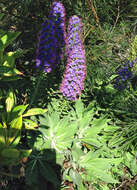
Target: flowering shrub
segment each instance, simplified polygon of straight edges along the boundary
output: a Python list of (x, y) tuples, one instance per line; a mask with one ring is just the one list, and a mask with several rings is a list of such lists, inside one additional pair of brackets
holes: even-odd
[(63, 53), (63, 49), (65, 45), (65, 10), (62, 4), (56, 1), (55, 1), (52, 6), (49, 16), (49, 18), (42, 24), (42, 28), (39, 41), (39, 46), (37, 50), (36, 62), (36, 66), (41, 68), (44, 69), (45, 72), (50, 72), (55, 66), (55, 65), (59, 63), (62, 55)]
[(72, 16), (69, 20), (68, 33), (66, 43), (66, 53), (68, 57), (68, 61), (65, 72), (63, 81), (62, 82), (60, 89), (63, 95), (67, 97), (67, 99), (72, 100), (76, 100), (77, 98), (81, 93), (84, 87), (84, 81), (86, 74), (85, 55), (85, 51), (82, 42), (82, 27), (81, 20), (80, 18), (76, 16)]

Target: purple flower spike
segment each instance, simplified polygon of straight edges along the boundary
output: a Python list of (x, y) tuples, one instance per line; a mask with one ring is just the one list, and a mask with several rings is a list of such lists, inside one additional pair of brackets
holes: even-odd
[(65, 29), (65, 10), (62, 4), (56, 1), (54, 1), (52, 6), (51, 9), (48, 19), (42, 24), (42, 28), (39, 39), (39, 43), (36, 55), (36, 67), (38, 67), (42, 69), (46, 72), (51, 72), (54, 67), (61, 61), (61, 58), (63, 58), (63, 49), (65, 46), (65, 40), (66, 36)]
[(37, 50), (36, 61), (36, 66), (42, 69), (44, 69), (45, 72), (50, 72), (54, 66), (55, 65), (56, 55), (56, 44), (57, 44), (55, 36), (54, 25), (52, 21), (48, 20), (47, 20), (42, 24), (42, 28), (41, 33), (39, 39), (39, 45)]
[(68, 58), (67, 60), (67, 64), (62, 83), (60, 87), (60, 90), (65, 97), (69, 100), (75, 101), (81, 93), (81, 92), (84, 88), (84, 82), (86, 75), (85, 53), (84, 47), (82, 43), (82, 26), (80, 17), (74, 16), (70, 18), (69, 22), (67, 40), (66, 39), (67, 45), (66, 43), (67, 48), (66, 50)]
[(54, 1), (53, 3), (49, 17), (49, 19), (53, 21), (55, 29), (55, 35), (57, 42), (57, 50), (58, 54), (56, 58), (57, 63), (60, 62), (61, 59), (63, 59), (63, 50), (65, 47), (66, 32), (65, 23), (65, 9), (62, 3), (58, 2), (59, 1)]
[(68, 31), (68, 33), (66, 41), (67, 46), (66, 47), (66, 54), (69, 55), (69, 54), (74, 47), (77, 46), (77, 50), (79, 47), (80, 49), (82, 45), (83, 47), (82, 42), (82, 26), (81, 19), (77, 16), (76, 15), (72, 16), (69, 20)]

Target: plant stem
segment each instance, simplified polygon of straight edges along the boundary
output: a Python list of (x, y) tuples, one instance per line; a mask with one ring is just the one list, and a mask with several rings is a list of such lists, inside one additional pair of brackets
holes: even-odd
[(43, 72), (41, 72), (38, 78), (35, 90), (32, 97), (29, 107), (31, 107), (34, 102), (35, 99), (37, 95), (39, 86), (40, 84)]

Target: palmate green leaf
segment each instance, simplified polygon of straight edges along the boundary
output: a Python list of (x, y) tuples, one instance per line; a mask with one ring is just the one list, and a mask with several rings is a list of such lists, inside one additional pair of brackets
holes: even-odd
[(43, 164), (42, 160), (39, 160), (41, 168), (40, 166), (40, 172), (45, 179), (46, 180), (51, 182), (57, 186), (60, 184), (60, 183), (55, 172), (51, 166), (49, 166), (51, 165), (45, 162)]
[(33, 108), (29, 110), (24, 114), (23, 113), (23, 117), (31, 116), (43, 114), (49, 110), (45, 109), (37, 108)]
[(40, 175), (40, 173), (39, 175), (40, 169), (38, 163), (38, 161), (34, 159), (28, 162), (27, 163), (25, 173), (25, 181), (27, 185), (38, 184), (40, 179), (39, 180)]
[[(57, 177), (56, 173), (54, 169), (54, 165), (52, 168), (51, 164), (50, 164), (43, 159), (44, 158), (41, 154), (36, 152), (33, 156), (31, 156), (29, 161), (27, 162), (25, 176), (26, 184), (31, 185), (38, 186), (38, 190), (39, 189), (41, 182), (43, 185), (47, 183), (47, 181), (51, 182), (52, 183), (56, 186), (60, 185), (59, 184), (59, 181)], [(42, 183), (44, 179), (45, 183)], [(42, 189), (44, 188), (45, 190), (45, 185)], [(52, 163), (55, 164), (57, 163)]]

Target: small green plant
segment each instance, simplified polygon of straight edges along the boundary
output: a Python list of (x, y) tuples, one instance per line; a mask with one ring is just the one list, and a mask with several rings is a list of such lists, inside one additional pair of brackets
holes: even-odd
[(26, 119), (26, 117), (30, 117), (31, 116), (46, 113), (44, 112), (48, 111), (40, 108), (34, 108), (27, 110), (28, 105), (20, 105), (16, 106), (16, 97), (13, 91), (13, 90), (10, 89), (7, 93), (7, 95), (5, 101), (5, 105), (0, 111), (1, 115), (0, 120), (0, 167), (5, 166), (12, 167), (13, 165), (17, 165), (24, 157), (28, 157), (30, 154), (32, 150), (30, 149), (28, 150), (18, 149), (18, 147), (21, 137), (21, 132), (23, 127), (25, 127), (25, 129), (29, 129), (34, 130), (36, 126), (37, 128), (37, 123), (29, 119)]
[[(109, 120), (103, 116), (99, 118), (96, 118), (96, 114), (94, 108), (94, 103), (90, 104), (86, 109), (80, 99), (76, 103), (73, 109), (69, 112), (67, 116), (60, 118), (60, 114), (52, 109), (52, 107), (48, 107), (48, 112), (39, 117), (40, 124), (38, 130), (40, 133), (37, 137), (32, 149), (35, 151), (40, 151), (38, 157), (34, 154), (29, 163), (28, 161), (28, 166), (26, 176), (27, 180), (29, 178), (31, 186), (35, 186), (34, 185), (33, 179), (30, 178), (31, 174), (35, 171), (40, 161), (40, 171), (46, 170), (45, 161), (43, 164), (44, 159), (44, 155), (41, 153), (50, 149), (56, 151), (56, 163), (62, 165), (63, 178), (64, 184), (62, 182), (62, 188), (67, 180), (74, 185), (74, 187), (79, 190), (82, 189), (87, 189), (89, 183), (91, 183), (91, 188), (94, 183), (98, 183), (100, 181), (107, 183), (117, 183), (118, 181), (114, 179), (111, 173), (111, 168), (118, 165), (123, 160), (118, 157), (116, 158), (112, 156), (106, 159), (105, 155), (108, 151), (105, 139), (102, 138), (103, 131), (109, 127), (108, 124)], [(57, 179), (55, 180), (49, 177), (53, 171), (53, 169), (49, 170), (49, 164), (47, 168), (49, 171), (49, 173), (45, 172), (45, 173), (40, 172), (41, 177), (43, 176), (46, 180), (56, 184)], [(39, 179), (35, 183), (39, 184)], [(106, 153), (102, 154), (104, 150)]]

